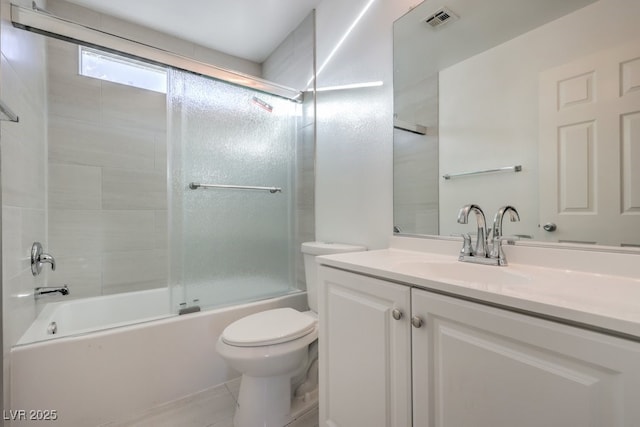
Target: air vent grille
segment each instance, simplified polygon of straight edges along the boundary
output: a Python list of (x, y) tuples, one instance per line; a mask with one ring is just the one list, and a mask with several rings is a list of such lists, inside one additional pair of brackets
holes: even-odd
[(426, 23), (435, 28), (439, 27), (447, 23), (455, 21), (459, 19), (459, 17), (449, 9), (446, 7), (442, 7), (432, 14), (428, 16), (424, 19)]

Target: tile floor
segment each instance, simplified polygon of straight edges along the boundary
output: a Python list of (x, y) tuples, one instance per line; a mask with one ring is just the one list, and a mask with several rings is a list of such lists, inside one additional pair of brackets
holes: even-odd
[[(231, 427), (240, 383), (240, 379), (237, 379), (205, 391), (165, 404), (161, 405), (129, 418), (107, 423), (101, 427)], [(291, 422), (285, 427), (319, 427), (317, 407)]]

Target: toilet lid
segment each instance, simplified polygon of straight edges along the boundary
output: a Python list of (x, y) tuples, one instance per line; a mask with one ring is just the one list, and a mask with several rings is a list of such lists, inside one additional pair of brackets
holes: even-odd
[(222, 339), (225, 343), (235, 346), (262, 346), (282, 343), (294, 340), (308, 334), (314, 330), (317, 320), (312, 317), (291, 308), (280, 308), (257, 313), (250, 315), (232, 323), (222, 332)]

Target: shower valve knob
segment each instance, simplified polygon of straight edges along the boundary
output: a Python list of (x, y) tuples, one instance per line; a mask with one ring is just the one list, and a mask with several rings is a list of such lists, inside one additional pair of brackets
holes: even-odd
[(55, 271), (56, 267), (56, 263), (54, 257), (49, 254), (43, 252), (42, 245), (38, 242), (34, 242), (31, 249), (31, 254), (30, 258), (31, 270), (33, 276), (36, 276), (40, 274), (42, 270), (42, 265), (46, 263), (50, 264), (53, 271)]

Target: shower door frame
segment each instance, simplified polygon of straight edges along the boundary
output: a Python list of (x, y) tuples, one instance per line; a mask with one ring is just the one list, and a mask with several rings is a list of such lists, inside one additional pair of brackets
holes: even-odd
[(158, 65), (165, 66), (223, 81), (230, 84), (270, 94), (297, 102), (302, 102), (304, 93), (298, 90), (274, 83), (257, 77), (205, 63), (180, 55), (68, 20), (37, 10), (31, 10), (11, 3), (11, 22), (17, 28), (85, 46), (96, 48), (128, 57)]
[[(300, 105), (306, 103), (305, 98), (306, 92), (310, 92), (313, 106), (315, 103), (315, 78), (313, 78), (310, 89), (302, 91), (250, 75), (209, 64), (124, 37), (56, 16), (42, 9), (35, 7), (31, 9), (11, 3), (11, 22), (14, 27), (37, 34), (83, 46), (94, 48), (144, 62), (212, 79), (235, 86), (270, 95), (290, 101)], [(181, 281), (177, 283), (172, 280), (174, 278), (170, 272), (168, 284), (172, 301), (171, 308), (171, 313), (177, 314), (172, 299), (179, 297), (172, 286), (178, 284), (185, 285)], [(294, 271), (291, 284), (296, 284)], [(167, 189), (170, 195), (171, 184), (168, 183)], [(315, 73), (315, 53), (313, 67)], [(275, 189), (268, 188), (271, 192)]]

